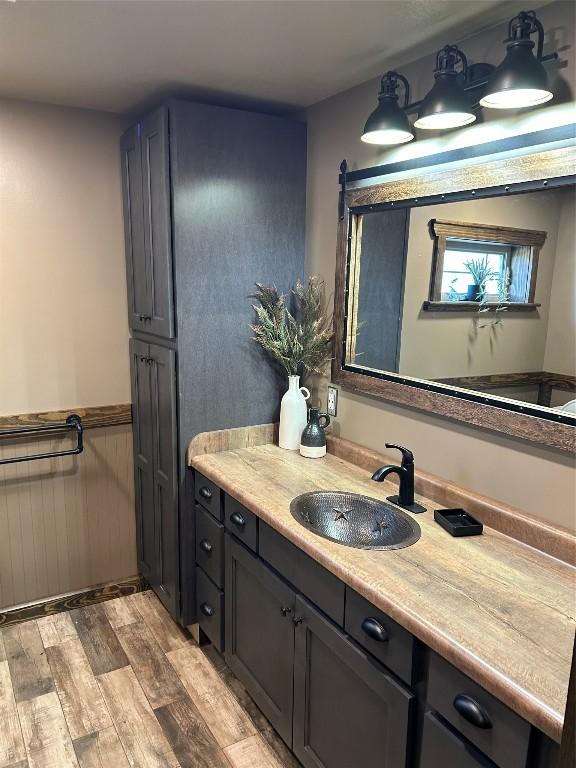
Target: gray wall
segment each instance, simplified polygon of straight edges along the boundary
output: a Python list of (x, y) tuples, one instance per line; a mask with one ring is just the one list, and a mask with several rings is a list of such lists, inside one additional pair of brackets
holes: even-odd
[(191, 476), (185, 465), (186, 450), (191, 439), (202, 431), (273, 422), (278, 418), (280, 397), (287, 385), (251, 337), (254, 314), (249, 296), (258, 282), (275, 285), (286, 293), (304, 273), (305, 194), (306, 190), (306, 126), (301, 122), (250, 112), (183, 102), (173, 102), (170, 109), (173, 227), (178, 350), (181, 582), (183, 621), (188, 624), (193, 615), (194, 551)]

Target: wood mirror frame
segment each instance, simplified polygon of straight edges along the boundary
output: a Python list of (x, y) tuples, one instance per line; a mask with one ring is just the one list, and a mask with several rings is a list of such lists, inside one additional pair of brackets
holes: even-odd
[(570, 173), (576, 166), (576, 142), (572, 141), (559, 148), (541, 148), (519, 156), (494, 159), (448, 168), (432, 164), (424, 171), (409, 171), (398, 179), (398, 163), (394, 168), (394, 178), (386, 180), (386, 166), (379, 167), (378, 183), (365, 182), (352, 188), (346, 184), (354, 183), (354, 177), (367, 178), (367, 171), (356, 172), (340, 178), (344, 182), (340, 198), (340, 217), (338, 229), (334, 308), (334, 357), (332, 365), (332, 382), (347, 390), (439, 415), (574, 454), (576, 447), (576, 420), (572, 416), (551, 411), (541, 414), (535, 406), (430, 381), (406, 377), (399, 374), (362, 369), (346, 362), (347, 303), (349, 272), (349, 253), (355, 246), (357, 214), (394, 208), (395, 204), (411, 206), (510, 194), (520, 191), (535, 190), (574, 183)]

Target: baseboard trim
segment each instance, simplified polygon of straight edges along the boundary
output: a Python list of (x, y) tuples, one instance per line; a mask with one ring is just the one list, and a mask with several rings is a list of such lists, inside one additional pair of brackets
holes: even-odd
[(99, 585), (77, 592), (60, 595), (48, 599), (10, 608), (4, 611), (0, 611), (0, 627), (4, 627), (33, 619), (37, 619), (49, 615), (95, 604), (120, 597), (144, 591), (150, 588), (147, 583), (141, 576), (135, 576), (130, 578)]

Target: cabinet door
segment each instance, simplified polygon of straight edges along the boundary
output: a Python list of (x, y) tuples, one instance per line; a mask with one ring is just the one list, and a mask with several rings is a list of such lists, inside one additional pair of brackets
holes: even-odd
[(295, 593), (254, 555), (226, 534), (226, 563), (225, 596), (226, 609), (225, 634), (225, 656), (227, 663), (243, 684), (276, 730), (289, 747), (292, 743), (294, 629), (293, 621), (295, 600)]
[(137, 524), (137, 554), (139, 571), (153, 586), (157, 581), (157, 564), (154, 501), (154, 473), (153, 422), (150, 353), (148, 344), (132, 339), (130, 343), (132, 399), (136, 514)]
[(424, 718), (422, 749), (419, 768), (437, 768), (441, 766), (454, 766), (460, 768), (496, 768), (496, 765), (465, 740), (461, 738), (448, 726), (444, 724), (428, 711)]
[(179, 600), (178, 508), (177, 501), (177, 447), (176, 394), (176, 354), (174, 350), (150, 343), (151, 374), (154, 462), (153, 484), (154, 506), (156, 519), (155, 528), (157, 559), (157, 581), (153, 585), (160, 599), (173, 616), (177, 615)]
[(129, 129), (121, 138), (121, 163), (123, 191), (124, 225), (128, 294), (129, 326), (134, 329), (146, 330), (147, 326), (145, 318), (152, 315), (152, 306), (150, 293), (148, 289), (149, 278), (144, 241), (144, 223), (142, 189), (142, 160), (140, 134), (140, 126), (136, 125)]
[(144, 225), (143, 227), (147, 277), (148, 283), (147, 289), (150, 303), (148, 317), (145, 328), (149, 332), (165, 338), (174, 338), (173, 309), (173, 281), (169, 157), (168, 112), (167, 107), (162, 107), (148, 116), (141, 124), (141, 137)]
[(415, 697), (386, 672), (384, 668), (353, 643), (328, 620), (322, 616), (298, 596), (296, 604), (296, 641), (294, 687), (294, 752), (306, 768), (350, 768), (354, 766), (369, 766), (373, 768), (406, 768), (411, 708)]

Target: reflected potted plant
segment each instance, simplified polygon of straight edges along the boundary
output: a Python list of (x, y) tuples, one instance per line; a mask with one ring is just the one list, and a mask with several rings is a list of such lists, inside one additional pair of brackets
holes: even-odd
[(279, 443), (280, 447), (298, 451), (302, 432), (307, 422), (307, 409), (306, 402), (311, 393), (304, 387), (300, 387), (300, 377), (313, 374), (321, 374), (332, 356), (332, 316), (326, 311), (325, 284), (319, 277), (312, 276), (304, 283), (298, 281), (291, 294), (293, 312), (287, 305), (286, 299), (274, 286), (268, 287), (256, 282), (256, 292), (249, 297), (259, 302), (254, 306), (256, 321), (251, 327), (256, 341), (288, 377), (288, 389), (281, 401)]
[(497, 276), (490, 266), (488, 256), (475, 259), (473, 258), (464, 262), (464, 266), (472, 276), (473, 282), (468, 285), (465, 300), (470, 301), (482, 302), (486, 289), (486, 285), (488, 281)]

